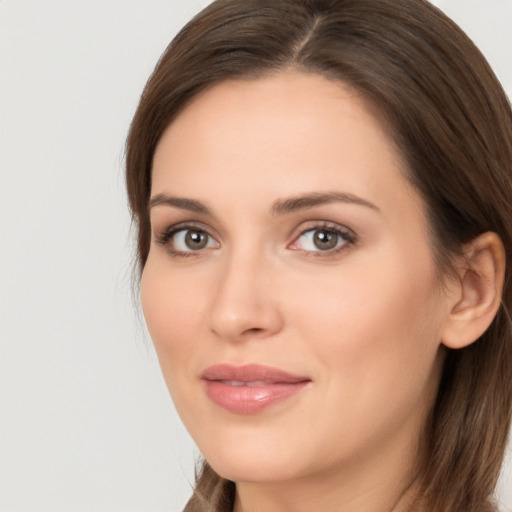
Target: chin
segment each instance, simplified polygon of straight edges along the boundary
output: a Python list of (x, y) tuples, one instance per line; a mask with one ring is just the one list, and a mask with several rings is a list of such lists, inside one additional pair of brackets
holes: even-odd
[(202, 452), (204, 457), (215, 471), (221, 476), (231, 481), (261, 483), (270, 481), (274, 482), (292, 479), (298, 477), (302, 472), (302, 465), (307, 458), (303, 452), (299, 461), (297, 455), (301, 450), (287, 447), (281, 443), (263, 442), (261, 438), (251, 438), (250, 443), (243, 443), (235, 441), (215, 443), (214, 447), (210, 446)]
[(241, 460), (207, 460), (211, 467), (222, 477), (235, 482), (258, 483), (275, 482), (291, 480), (301, 476), (297, 472), (296, 465), (280, 464), (278, 460), (272, 460), (272, 458), (266, 458), (265, 460), (253, 461)]

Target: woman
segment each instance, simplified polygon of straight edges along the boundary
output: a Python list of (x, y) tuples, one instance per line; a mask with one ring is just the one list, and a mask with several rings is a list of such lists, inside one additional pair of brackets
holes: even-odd
[(424, 0), (217, 0), (190, 22), (169, 46), (145, 88), (127, 142), (127, 181), (130, 204), (137, 225), (142, 306), (165, 378), (177, 409), (205, 458), (195, 490), (185, 510), (240, 511), (494, 511), (492, 497), (506, 445), (512, 396), (512, 286), (508, 278), (512, 262), (512, 111), (503, 90), (481, 54), (455, 24)]

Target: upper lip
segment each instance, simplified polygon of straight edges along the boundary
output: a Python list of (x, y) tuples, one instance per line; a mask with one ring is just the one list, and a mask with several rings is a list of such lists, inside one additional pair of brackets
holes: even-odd
[(299, 375), (295, 375), (275, 367), (257, 364), (249, 364), (238, 366), (227, 364), (218, 364), (209, 367), (202, 372), (201, 379), (209, 381), (226, 381), (249, 382), (253, 382), (257, 381), (269, 384), (286, 383), (298, 383), (312, 380), (307, 377)]

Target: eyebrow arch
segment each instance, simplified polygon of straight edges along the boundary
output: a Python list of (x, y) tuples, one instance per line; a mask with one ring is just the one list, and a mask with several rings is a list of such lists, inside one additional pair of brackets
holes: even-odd
[(148, 212), (153, 207), (162, 205), (169, 206), (197, 213), (200, 213), (208, 215), (212, 215), (211, 210), (201, 202), (196, 200), (186, 198), (174, 197), (160, 193), (151, 198), (148, 204)]
[(272, 215), (281, 215), (300, 210), (312, 208), (316, 206), (338, 202), (358, 205), (366, 207), (376, 211), (380, 211), (378, 207), (372, 203), (353, 194), (342, 192), (329, 192), (323, 193), (315, 192), (295, 196), (285, 199), (280, 199), (274, 202), (271, 209)]

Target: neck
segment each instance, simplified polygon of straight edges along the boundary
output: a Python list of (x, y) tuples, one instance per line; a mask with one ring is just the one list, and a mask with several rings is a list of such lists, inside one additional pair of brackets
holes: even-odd
[[(378, 487), (367, 492), (348, 492), (348, 488), (344, 489), (344, 496), (341, 496), (341, 486), (337, 488), (337, 492), (333, 493), (326, 489), (324, 494), (316, 494), (320, 489), (316, 488), (313, 494), (310, 486), (301, 490), (291, 489), (287, 492), (283, 489), (266, 489), (270, 492), (258, 492), (258, 490), (238, 484), (233, 512), (253, 512), (263, 510), (267, 512), (281, 512), (285, 510), (292, 512), (310, 512), (320, 510), (341, 510), (348, 512), (418, 512), (422, 510), (416, 502), (419, 488), (417, 480), (415, 479), (393, 492), (383, 492)], [(379, 496), (383, 498), (379, 502)]]

